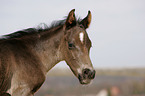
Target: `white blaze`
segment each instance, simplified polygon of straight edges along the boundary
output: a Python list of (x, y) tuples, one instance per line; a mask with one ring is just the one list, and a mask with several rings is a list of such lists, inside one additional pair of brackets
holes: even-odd
[(84, 38), (84, 33), (82, 31), (79, 35), (80, 40), (83, 44)]

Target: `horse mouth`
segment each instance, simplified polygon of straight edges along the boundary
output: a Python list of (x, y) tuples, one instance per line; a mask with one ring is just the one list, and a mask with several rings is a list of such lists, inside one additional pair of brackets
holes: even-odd
[(85, 85), (90, 84), (91, 80), (86, 79), (82, 80), (79, 79), (80, 84)]

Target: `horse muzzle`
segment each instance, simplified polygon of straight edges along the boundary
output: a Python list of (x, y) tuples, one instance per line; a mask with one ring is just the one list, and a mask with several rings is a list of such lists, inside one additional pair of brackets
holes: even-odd
[(95, 75), (96, 71), (95, 70), (91, 70), (87, 68), (85, 69), (83, 69), (81, 74), (78, 74), (78, 78), (81, 84), (88, 84), (92, 81), (91, 80), (95, 78)]

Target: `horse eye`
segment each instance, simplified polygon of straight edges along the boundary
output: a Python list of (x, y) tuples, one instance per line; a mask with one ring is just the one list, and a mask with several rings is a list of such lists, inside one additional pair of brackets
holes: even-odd
[(70, 49), (76, 48), (74, 47), (76, 46), (72, 43), (68, 43), (69, 50)]

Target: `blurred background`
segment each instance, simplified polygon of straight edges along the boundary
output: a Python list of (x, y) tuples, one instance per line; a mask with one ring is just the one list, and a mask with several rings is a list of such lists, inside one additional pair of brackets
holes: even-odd
[[(90, 27), (87, 31), (91, 40), (92, 40), (93, 46), (91, 49), (90, 56), (94, 66), (97, 72), (95, 80), (90, 85), (84, 86), (80, 85), (78, 81), (69, 69), (65, 62), (61, 62), (54, 67), (48, 74), (46, 81), (41, 88), (36, 94), (35, 96), (107, 96), (106, 93), (109, 96), (145, 96), (145, 0), (78, 0), (42, 0), (0, 0), (0, 36), (8, 34), (24, 29), (32, 27), (37, 27), (41, 23), (45, 23), (49, 26), (53, 21), (62, 20), (68, 14), (71, 9), (76, 9), (75, 13), (77, 17), (85, 18), (89, 9), (92, 13), (92, 21)], [(105, 95), (99, 95), (103, 94)]]

